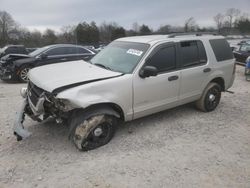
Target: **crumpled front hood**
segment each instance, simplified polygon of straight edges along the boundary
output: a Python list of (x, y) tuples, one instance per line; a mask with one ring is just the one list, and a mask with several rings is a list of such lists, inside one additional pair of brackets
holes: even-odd
[(29, 55), (25, 54), (9, 54), (5, 56), (1, 59), (6, 59), (14, 57), (12, 58), (16, 58), (15, 57), (17, 58), (19, 57), (22, 58), (26, 58), (31, 57)]
[(20, 58), (14, 61), (15, 64), (17, 65), (21, 65), (27, 63), (31, 63), (35, 62), (36, 58), (34, 57), (27, 56), (29, 57), (25, 58)]
[(30, 56), (25, 54), (10, 54), (3, 56), (1, 59), (2, 62), (8, 64), (12, 63), (14, 61), (21, 59), (25, 59), (30, 58)]
[(78, 61), (74, 61), (56, 64), (54, 64), (33, 68), (29, 73), (29, 77), (30, 81), (38, 87), (47, 91), (50, 92), (63, 87), (67, 88), (67, 86), (83, 84), (88, 82), (117, 76), (122, 75), (122, 73), (115, 72), (93, 65), (82, 60)]

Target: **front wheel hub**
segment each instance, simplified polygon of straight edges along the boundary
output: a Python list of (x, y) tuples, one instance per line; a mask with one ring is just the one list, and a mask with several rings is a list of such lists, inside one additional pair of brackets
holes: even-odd
[(98, 127), (94, 130), (94, 136), (99, 137), (101, 134), (102, 136), (103, 131), (102, 128)]
[(209, 101), (214, 101), (215, 99), (215, 95), (214, 94), (210, 94), (209, 97)]

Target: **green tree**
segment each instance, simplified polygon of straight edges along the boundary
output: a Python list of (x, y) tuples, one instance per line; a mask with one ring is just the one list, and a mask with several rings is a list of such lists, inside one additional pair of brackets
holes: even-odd
[(99, 43), (100, 38), (99, 35), (99, 30), (95, 22), (93, 20), (90, 24), (89, 31), (88, 30), (90, 41), (93, 45), (94, 44)]
[(0, 44), (1, 46), (6, 45), (9, 41), (10, 37), (10, 33), (14, 31), (15, 29), (16, 31), (17, 25), (17, 24), (9, 13), (5, 11), (0, 11)]
[(111, 40), (114, 40), (118, 38), (125, 37), (126, 36), (126, 32), (124, 28), (122, 27), (116, 27), (118, 28), (113, 28), (112, 31), (111, 36)]
[(126, 36), (126, 32), (124, 28), (119, 26), (118, 25), (118, 24), (114, 22), (110, 23), (103, 22), (100, 26), (99, 28), (100, 34), (100, 38), (101, 42), (107, 43), (111, 42), (111, 41), (121, 37), (125, 37)]
[(146, 25), (143, 24), (140, 28), (139, 31), (140, 35), (147, 35), (152, 34), (152, 30)]
[(187, 32), (191, 32), (196, 31), (198, 27), (194, 18), (192, 17), (188, 18), (186, 21), (185, 19), (184, 27), (184, 31)]
[(169, 25), (163, 25), (165, 26), (162, 26), (155, 32), (161, 34), (166, 34), (170, 33), (171, 26)]
[(246, 33), (250, 33), (250, 20), (247, 18), (243, 19), (241, 19), (236, 22), (236, 28), (238, 28), (240, 32), (245, 34)]
[(98, 27), (97, 27), (95, 22), (91, 22), (89, 25), (87, 22), (83, 22), (78, 24), (75, 30), (77, 41), (80, 44), (95, 44), (99, 42), (99, 31)]
[(55, 33), (56, 32), (50, 29), (47, 29), (44, 33), (44, 35), (42, 37), (44, 42), (44, 46), (45, 45), (55, 44), (57, 41), (57, 37)]

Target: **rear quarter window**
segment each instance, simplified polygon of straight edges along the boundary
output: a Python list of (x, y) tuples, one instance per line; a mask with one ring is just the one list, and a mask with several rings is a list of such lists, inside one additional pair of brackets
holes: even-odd
[(180, 48), (182, 56), (182, 67), (187, 68), (185, 67), (190, 67), (203, 65), (206, 64), (207, 60), (207, 58), (206, 54), (205, 49), (201, 41), (183, 41), (181, 42), (180, 43)]
[(213, 40), (209, 40), (209, 41), (214, 53), (217, 60), (218, 61), (223, 61), (231, 59), (235, 58), (234, 57), (232, 51), (228, 43), (225, 39), (211, 39)]

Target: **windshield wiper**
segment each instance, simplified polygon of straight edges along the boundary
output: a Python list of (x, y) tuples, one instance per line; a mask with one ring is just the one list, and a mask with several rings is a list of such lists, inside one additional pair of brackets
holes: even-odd
[(104, 68), (108, 70), (112, 70), (111, 71), (113, 70), (109, 67), (102, 64), (97, 63), (95, 64), (94, 65)]

